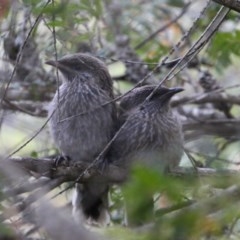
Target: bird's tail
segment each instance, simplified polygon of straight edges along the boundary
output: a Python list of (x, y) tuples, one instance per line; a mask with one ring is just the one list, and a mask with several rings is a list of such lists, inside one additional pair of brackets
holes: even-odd
[(89, 183), (81, 184), (76, 184), (76, 187), (73, 196), (72, 200), (73, 210), (73, 216), (75, 220), (79, 222), (83, 222), (84, 220), (88, 220), (95, 223), (102, 225), (107, 225), (110, 223), (110, 219), (108, 211), (108, 185), (103, 183), (98, 183), (97, 185), (94, 181)]

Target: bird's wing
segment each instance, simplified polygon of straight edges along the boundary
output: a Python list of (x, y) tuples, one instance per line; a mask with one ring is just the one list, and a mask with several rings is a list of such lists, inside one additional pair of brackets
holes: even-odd
[(144, 113), (138, 111), (127, 118), (125, 122), (119, 130), (115, 139), (113, 142), (111, 149), (111, 154), (116, 160), (138, 151), (141, 150), (146, 150), (157, 147), (161, 147), (162, 143), (160, 134), (153, 122), (149, 120), (148, 116), (144, 115)]

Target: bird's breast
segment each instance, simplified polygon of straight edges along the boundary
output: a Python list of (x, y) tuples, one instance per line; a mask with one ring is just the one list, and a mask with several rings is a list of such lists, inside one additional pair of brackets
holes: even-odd
[(52, 111), (50, 111), (50, 115), (55, 108), (55, 111), (50, 121), (50, 125), (51, 133), (58, 148), (66, 155), (67, 155), (74, 160), (88, 161), (92, 161), (94, 157), (98, 155), (111, 138), (113, 129), (113, 105), (110, 104), (102, 107), (100, 106), (110, 100), (110, 97), (101, 90), (96, 87), (81, 85), (71, 86), (72, 87), (66, 86), (62, 86), (59, 90), (59, 96), (57, 92), (51, 104)]

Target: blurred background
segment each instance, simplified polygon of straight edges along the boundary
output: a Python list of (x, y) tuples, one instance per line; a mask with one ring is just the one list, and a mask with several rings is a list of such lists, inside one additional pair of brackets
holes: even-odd
[[(0, 25), (1, 29), (0, 48), (0, 155), (4, 158), (13, 153), (17, 156), (29, 156), (40, 158), (58, 153), (49, 134), (47, 123), (47, 108), (59, 84), (55, 70), (43, 63), (48, 60), (59, 58), (69, 53), (86, 52), (105, 61), (113, 79), (115, 96), (119, 96), (137, 85), (157, 84), (165, 78), (174, 65), (170, 62), (182, 57), (201, 36), (221, 7), (214, 1), (155, 0), (151, 1), (139, 0), (80, 0), (41, 1), (37, 0), (0, 0)], [(171, 79), (165, 81), (164, 85), (169, 87), (180, 86), (184, 88), (184, 92), (173, 98), (172, 105), (182, 122), (185, 139), (186, 152), (180, 166), (194, 168), (198, 167), (219, 170), (239, 169), (240, 161), (240, 129), (239, 125), (240, 105), (239, 85), (240, 67), (240, 28), (239, 13), (231, 10), (225, 18), (218, 30), (198, 55)], [(133, 180), (120, 190), (119, 186), (111, 189), (111, 204), (112, 230), (107, 230), (110, 237), (118, 233), (120, 239), (226, 239), (239, 239), (239, 211), (234, 212), (232, 205), (239, 206), (229, 195), (229, 201), (219, 203), (220, 207), (213, 213), (211, 204), (197, 207), (198, 211), (188, 214), (181, 212), (176, 217), (165, 215), (172, 210), (169, 206), (185, 202), (193, 203), (213, 197), (239, 181), (237, 175), (213, 179), (211, 174), (206, 178), (200, 179), (191, 176), (179, 178), (159, 175), (153, 170), (143, 170), (140, 166), (133, 170)], [(153, 224), (150, 232), (147, 227), (140, 237), (136, 231), (122, 228), (126, 214), (123, 196), (130, 201), (130, 214), (133, 218), (141, 218), (145, 224)], [(160, 210), (157, 214), (164, 217), (155, 219), (146, 208), (146, 198), (155, 193), (164, 191), (168, 198), (163, 200), (156, 196), (155, 204), (157, 209), (165, 208), (165, 212)], [(55, 205), (68, 206), (70, 193), (64, 193), (53, 201)], [(163, 59), (166, 63), (156, 69)], [(52, 194), (60, 192), (58, 187)], [(150, 77), (144, 78), (151, 73)]]

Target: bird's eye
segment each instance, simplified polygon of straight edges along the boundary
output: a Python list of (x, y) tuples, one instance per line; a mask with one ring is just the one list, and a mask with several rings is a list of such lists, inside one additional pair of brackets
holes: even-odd
[(140, 106), (140, 109), (141, 111), (145, 109), (145, 106), (141, 105), (143, 106)]

